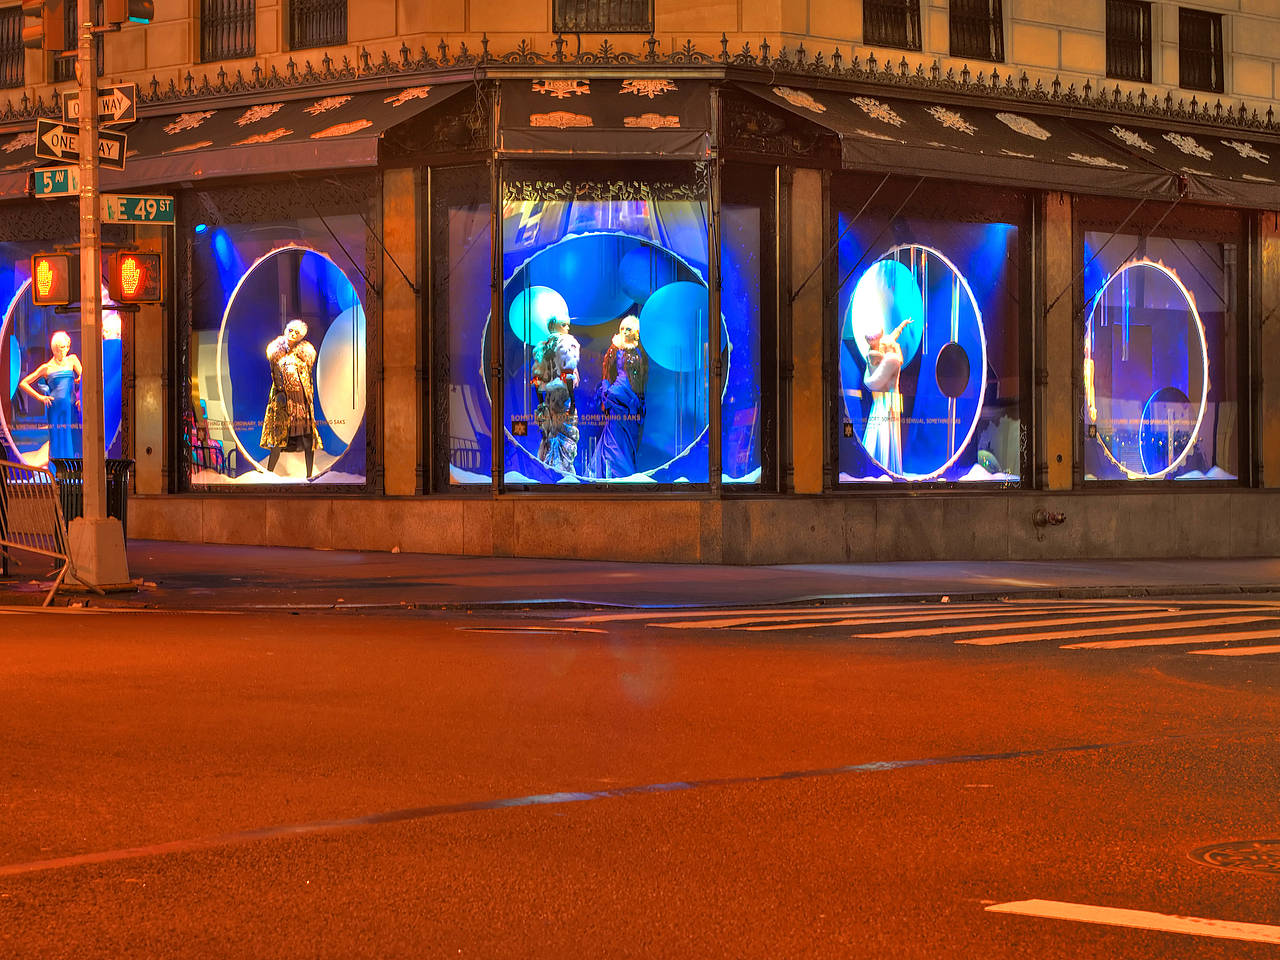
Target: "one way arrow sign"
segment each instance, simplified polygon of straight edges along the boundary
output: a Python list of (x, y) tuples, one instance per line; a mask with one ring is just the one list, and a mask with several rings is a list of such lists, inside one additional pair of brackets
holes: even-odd
[[(126, 83), (99, 88), (97, 120), (105, 124), (127, 124), (136, 121), (137, 83)], [(75, 92), (67, 92), (62, 95), (63, 122), (74, 124), (79, 121), (79, 94)]]
[[(79, 159), (79, 142), (78, 128), (67, 124), (42, 118), (37, 121), (37, 139), (35, 151), (37, 157), (65, 162)], [(117, 169), (124, 169), (127, 139), (124, 134), (105, 130), (99, 130), (98, 154), (101, 165)]]

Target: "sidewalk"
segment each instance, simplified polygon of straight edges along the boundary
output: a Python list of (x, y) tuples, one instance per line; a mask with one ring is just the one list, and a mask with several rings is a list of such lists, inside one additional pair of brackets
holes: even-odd
[[(144, 583), (137, 592), (106, 596), (60, 593), (54, 604), (86, 601), (96, 607), (201, 610), (574, 607), (587, 606), (635, 608), (706, 607), (950, 599), (954, 601), (1006, 597), (1093, 597), (1280, 592), (1280, 558), (1225, 560), (1127, 560), (1001, 562), (958, 561), (793, 565), (749, 567), (320, 551), (306, 549), (130, 541), (128, 551), (131, 577)], [(0, 584), (0, 606), (39, 604), (47, 588), (47, 568), (33, 557)]]

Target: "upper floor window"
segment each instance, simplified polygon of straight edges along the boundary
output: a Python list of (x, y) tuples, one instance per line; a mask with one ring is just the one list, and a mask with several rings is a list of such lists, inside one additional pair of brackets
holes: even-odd
[(881, 45), (913, 50), (921, 50), (921, 30), (919, 0), (863, 0), (863, 43), (870, 45)]
[(1106, 72), (1108, 78), (1147, 83), (1152, 82), (1152, 31), (1151, 4), (1142, 0), (1106, 0)]
[(19, 88), (24, 86), (25, 78), (25, 50), (22, 40), (23, 12), (20, 6), (0, 9), (0, 88)]
[(1179, 8), (1179, 34), (1180, 86), (1190, 89), (1218, 92), (1224, 91), (1223, 68), (1223, 38), (1221, 14), (1186, 8)]
[(200, 22), (201, 40), (201, 60), (205, 62), (249, 57), (255, 54), (255, 0), (201, 0), (201, 18)]
[[(53, 73), (53, 82), (59, 83), (75, 79), (75, 56), (59, 56), (54, 60)], [(78, 50), (77, 16), (69, 10), (64, 18), (64, 49), (69, 55)], [(104, 52), (103, 33), (94, 35), (94, 53), (97, 75), (102, 77), (104, 70), (103, 60)], [(94, 15), (96, 24), (101, 26), (103, 21), (103, 0), (96, 0)]]
[(289, 6), (289, 45), (292, 50), (345, 44), (347, 40), (347, 0), (292, 0)]
[(973, 58), (1000, 62), (1004, 61), (1002, 0), (950, 0), (950, 52), (953, 57)]
[(653, 29), (653, 0), (553, 0), (553, 30), (558, 33), (607, 32), (628, 32), (651, 33)]

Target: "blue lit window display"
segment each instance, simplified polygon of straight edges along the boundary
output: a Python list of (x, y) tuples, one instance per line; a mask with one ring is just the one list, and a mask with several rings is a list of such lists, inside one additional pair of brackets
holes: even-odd
[[(83, 432), (80, 402), (80, 316), (73, 305), (66, 313), (32, 304), (29, 257), (41, 249), (29, 244), (2, 243), (0, 250), (0, 341), (0, 455), (34, 466), (48, 466), (51, 460), (83, 456)], [(102, 353), (105, 456), (113, 459), (123, 456), (122, 417), (122, 323), (103, 286)]]
[(359, 216), (336, 216), (283, 224), (197, 225), (194, 236), (193, 267), (198, 293), (192, 302), (191, 395), (186, 434), (193, 486), (264, 484), (362, 484), (365, 480), (366, 319), (361, 293), (340, 262), (363, 284), (349, 256), (364, 256), (365, 227)]
[(891, 225), (874, 216), (854, 221), (843, 211), (839, 217), (839, 361), (842, 421), (839, 444), (840, 483), (910, 482), (1018, 483), (1021, 472), (1020, 362), (1018, 337), (1020, 244), (1018, 227), (1007, 223), (973, 224), (896, 218)]
[(1129, 236), (1090, 231), (1085, 239), (1085, 308), (1082, 370), (1083, 396), (1084, 475), (1086, 480), (1235, 480), (1238, 473), (1237, 341), (1235, 330), (1235, 245), (1222, 243)]
[[(706, 203), (694, 200), (508, 200), (503, 211), (504, 480), (511, 484), (627, 483), (632, 484), (707, 483), (709, 457), (709, 317)], [(721, 398), (723, 423), (730, 426), (722, 458), (725, 482), (752, 482), (759, 476), (758, 371), (751, 359), (758, 350), (758, 310), (745, 275), (734, 279), (722, 311), (720, 335), (725, 382)], [(489, 403), (483, 375), (490, 338), (487, 323), (469, 360), (476, 391), (485, 397), (477, 418), (487, 419)], [(759, 237), (727, 243), (724, 272), (759, 268), (751, 252)], [(463, 472), (454, 464), (450, 473), (454, 483), (489, 483), (488, 474)]]

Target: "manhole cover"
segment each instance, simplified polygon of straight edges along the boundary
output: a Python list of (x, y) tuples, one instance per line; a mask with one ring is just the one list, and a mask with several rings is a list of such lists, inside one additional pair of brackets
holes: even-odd
[(1192, 860), (1210, 866), (1280, 877), (1280, 839), (1241, 841), (1216, 844), (1194, 850), (1189, 855)]

